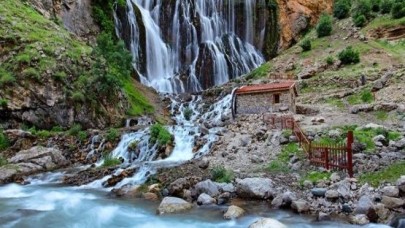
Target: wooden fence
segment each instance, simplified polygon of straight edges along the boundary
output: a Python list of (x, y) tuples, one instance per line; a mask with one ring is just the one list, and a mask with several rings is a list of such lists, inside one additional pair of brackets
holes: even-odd
[(300, 126), (294, 119), (291, 115), (279, 115), (271, 114), (269, 115), (264, 115), (264, 122), (268, 124), (268, 126), (274, 129), (291, 129), (293, 134), (297, 137), (297, 141), (303, 149), (307, 156), (310, 161), (310, 163), (317, 166), (321, 166), (328, 170), (346, 170), (350, 177), (353, 177), (353, 161), (352, 156), (353, 132), (349, 131), (347, 134), (347, 139), (345, 144), (333, 144), (329, 145), (318, 143), (313, 142), (309, 139)]

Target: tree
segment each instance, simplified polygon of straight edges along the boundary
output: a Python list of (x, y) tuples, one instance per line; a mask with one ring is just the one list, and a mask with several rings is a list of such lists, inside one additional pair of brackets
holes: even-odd
[(319, 22), (316, 27), (316, 29), (318, 37), (323, 37), (328, 36), (331, 34), (332, 30), (332, 18), (327, 14), (325, 13), (321, 15)]
[(305, 52), (311, 50), (311, 41), (308, 39), (304, 39), (300, 44), (300, 45), (303, 50), (303, 52)]
[(338, 0), (340, 1), (336, 1), (333, 10), (333, 14), (335, 18), (341, 19), (345, 18), (349, 16), (351, 6), (349, 1), (345, 0)]
[(350, 46), (340, 52), (338, 55), (338, 57), (342, 64), (352, 64), (359, 63), (360, 61), (360, 59), (359, 52), (355, 50)]

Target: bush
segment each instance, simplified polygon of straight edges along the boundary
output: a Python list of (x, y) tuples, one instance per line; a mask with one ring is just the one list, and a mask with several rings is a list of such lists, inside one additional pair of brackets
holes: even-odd
[(354, 25), (357, 27), (363, 27), (366, 23), (367, 19), (366, 18), (364, 15), (358, 15), (357, 17), (353, 19)]
[(336, 1), (333, 9), (333, 14), (335, 18), (341, 19), (345, 18), (349, 16), (351, 6), (349, 2), (344, 0)]
[(0, 99), (0, 107), (5, 108), (6, 108), (8, 104), (8, 100), (1, 98)]
[(335, 61), (335, 60), (332, 56), (328, 56), (326, 59), (326, 63), (329, 65), (333, 65)]
[(161, 125), (160, 124), (156, 124), (150, 127), (150, 142), (154, 144), (154, 143), (158, 143), (160, 145), (165, 145), (171, 143), (173, 140), (173, 138), (169, 131)]
[(383, 15), (384, 14), (390, 13), (392, 8), (393, 4), (392, 0), (382, 0), (381, 3), (380, 7), (380, 11)]
[(84, 103), (85, 102), (85, 98), (84, 94), (79, 91), (77, 91), (73, 93), (72, 96), (72, 100), (76, 102)]
[(392, 18), (397, 19), (404, 17), (405, 17), (405, 2), (397, 2), (393, 4), (391, 12)]
[(352, 16), (354, 19), (359, 16), (362, 15), (364, 15), (368, 20), (371, 16), (371, 4), (369, 0), (358, 0), (356, 4), (352, 11)]
[(318, 37), (323, 37), (328, 36), (331, 34), (332, 30), (332, 18), (327, 14), (322, 14), (318, 24), (317, 23), (316, 29)]
[(231, 170), (227, 170), (225, 167), (221, 166), (217, 166), (212, 169), (211, 170), (211, 177), (215, 182), (224, 183), (229, 183), (233, 181), (234, 175), (232, 171)]
[(300, 46), (303, 50), (303, 52), (305, 52), (311, 50), (311, 41), (308, 39), (304, 39), (300, 44)]
[(0, 68), (0, 88), (6, 85), (8, 85), (13, 84), (16, 80), (14, 76), (13, 75), (2, 68)]
[(68, 132), (68, 135), (75, 136), (77, 136), (82, 129), (81, 125), (79, 124), (75, 124), (68, 130), (67, 134)]
[(81, 131), (78, 133), (78, 137), (81, 142), (85, 141), (87, 139), (88, 135), (86, 131)]
[(364, 90), (361, 94), (361, 100), (366, 103), (371, 103), (374, 99), (374, 97), (371, 91), (367, 90), (365, 92)]
[(110, 128), (107, 132), (107, 133), (106, 137), (107, 141), (114, 141), (119, 137), (119, 133), (117, 129), (113, 128)]
[(374, 12), (378, 12), (380, 11), (381, 1), (382, 0), (370, 0), (371, 8), (372, 11)]
[(4, 134), (2, 129), (0, 129), (0, 150), (3, 150), (8, 148), (9, 146), (9, 141), (6, 135)]
[(350, 46), (340, 52), (338, 55), (338, 57), (342, 64), (352, 64), (359, 63), (360, 61), (359, 52), (355, 50)]
[(187, 107), (187, 109), (186, 107), (183, 113), (184, 117), (188, 122), (190, 120), (193, 113), (193, 110), (191, 108)]
[(122, 162), (121, 163), (120, 159), (113, 157), (112, 154), (106, 154), (108, 155), (104, 155), (104, 160), (102, 166), (103, 167), (110, 167), (120, 165)]

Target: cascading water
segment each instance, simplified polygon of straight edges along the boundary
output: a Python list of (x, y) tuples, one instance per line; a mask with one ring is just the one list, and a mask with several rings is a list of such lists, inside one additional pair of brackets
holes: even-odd
[(260, 18), (267, 4), (265, 0), (244, 0), (236, 2), (232, 0), (176, 0), (175, 2), (158, 0), (154, 1), (146, 0), (127, 0), (127, 8), (125, 13), (119, 11), (115, 13), (115, 18), (117, 35), (124, 39), (133, 56), (133, 65), (140, 78), (141, 82), (156, 89), (157, 91), (170, 93), (200, 91), (210, 86), (222, 84), (233, 78), (246, 73), (259, 66), (264, 60), (261, 53), (262, 43), (265, 36), (265, 31), (270, 29), (266, 26), (266, 18)]

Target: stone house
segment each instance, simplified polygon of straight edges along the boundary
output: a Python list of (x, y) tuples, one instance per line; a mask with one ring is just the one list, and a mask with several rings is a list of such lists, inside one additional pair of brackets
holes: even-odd
[(257, 114), (264, 113), (283, 112), (287, 112), (296, 113), (296, 109), (295, 100), (298, 95), (295, 81), (285, 81), (276, 83), (256, 85), (246, 86), (236, 89), (233, 96), (232, 105), (232, 111), (233, 115), (242, 114)]

